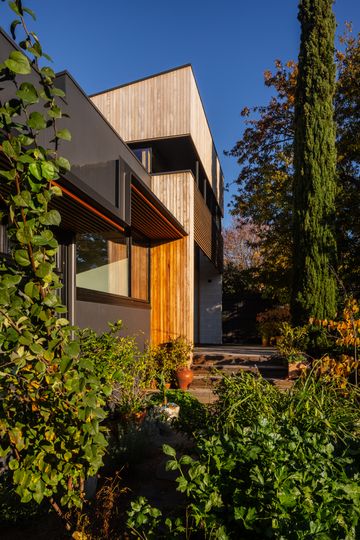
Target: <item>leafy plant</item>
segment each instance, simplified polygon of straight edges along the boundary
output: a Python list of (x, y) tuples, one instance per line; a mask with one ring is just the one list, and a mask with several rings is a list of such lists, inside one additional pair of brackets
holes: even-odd
[[(356, 539), (359, 532), (360, 502), (358, 449), (360, 441), (358, 414), (359, 390), (351, 387), (346, 397), (335, 385), (329, 385), (313, 376), (299, 381), (290, 392), (282, 392), (263, 380), (245, 372), (236, 376), (228, 377), (218, 390), (219, 401), (213, 419), (209, 416), (207, 432), (197, 438), (197, 447), (194, 455), (177, 457), (175, 450), (164, 445), (164, 452), (169, 456), (168, 469), (177, 471), (178, 490), (187, 495), (187, 523), (184, 517), (179, 516), (183, 532), (174, 537), (189, 538), (193, 532), (196, 538), (213, 539), (249, 538), (254, 539), (272, 538), (311, 539), (316, 537), (336, 540), (340, 538)], [(167, 538), (166, 523), (158, 514), (155, 526), (157, 538)], [(142, 527), (146, 535), (146, 525), (143, 520)]]
[[(60, 106), (64, 93), (55, 86), (55, 74), (49, 66), (40, 67), (40, 60), (50, 59), (43, 50), (36, 34), (28, 30), (25, 15), (34, 16), (33, 12), (22, 4), (21, 0), (8, 3), (17, 16), (11, 24), (12, 37), (21, 28), (25, 38), (20, 43), (21, 50), (13, 50), (0, 66), (1, 83), (13, 88), (11, 99), (0, 103), (0, 149), (2, 162), (0, 191), (2, 204), (1, 218), (7, 223), (11, 249), (10, 256), (0, 261), (0, 458), (5, 459), (11, 473), (16, 492), (23, 502), (49, 500), (57, 512), (62, 513), (54, 497), (60, 496), (62, 506), (81, 505), (83, 501), (83, 484), (86, 477), (97, 472), (107, 445), (101, 423), (106, 415), (102, 408), (105, 395), (92, 363), (80, 357), (79, 342), (72, 339), (72, 329), (62, 314), (66, 311), (59, 298), (60, 281), (55, 271), (55, 257), (58, 247), (54, 230), (61, 222), (59, 212), (50, 206), (53, 199), (61, 195), (61, 190), (56, 183), (62, 173), (70, 169), (69, 162), (58, 154), (60, 140), (71, 140), (68, 130), (58, 128), (58, 120), (62, 115)], [(44, 130), (52, 138), (53, 148), (44, 148), (38, 141)], [(38, 83), (25, 79), (33, 74)]]
[(293, 327), (289, 322), (283, 322), (280, 327), (280, 338), (277, 342), (277, 348), (280, 354), (286, 357), (289, 362), (293, 362), (303, 360), (305, 359), (304, 352), (307, 342), (308, 330), (307, 326), (297, 327)]
[[(208, 420), (208, 408), (197, 400), (197, 399), (187, 392), (179, 390), (166, 390), (166, 400), (179, 405), (180, 409), (179, 416), (171, 422), (175, 429), (190, 436), (195, 436), (204, 430)], [(161, 394), (154, 394), (151, 398), (151, 403), (157, 405), (163, 403), (163, 399)]]
[(135, 337), (119, 335), (122, 328), (122, 321), (115, 323), (108, 323), (110, 330), (99, 335), (89, 328), (79, 331), (82, 357), (93, 363), (96, 375), (101, 380), (103, 392), (108, 396), (108, 405), (125, 414), (135, 413), (143, 409), (146, 401), (146, 391), (154, 377), (154, 369), (151, 355), (146, 350), (143, 354), (139, 349)]
[(338, 383), (345, 387), (350, 376), (353, 372), (355, 375), (355, 381), (357, 384), (359, 363), (358, 354), (358, 348), (360, 344), (360, 339), (359, 332), (360, 328), (359, 309), (357, 301), (353, 298), (347, 298), (346, 300), (341, 319), (337, 321), (331, 320), (317, 320), (311, 317), (310, 322), (315, 328), (319, 327), (331, 337), (342, 354), (335, 354), (340, 351), (333, 350), (330, 354), (325, 354), (316, 366), (317, 373), (323, 375), (327, 378), (335, 378)]
[(162, 376), (166, 382), (170, 382), (174, 376), (175, 371), (191, 364), (191, 357), (193, 346), (188, 340), (181, 336), (175, 338), (161, 344), (149, 347), (148, 352), (149, 355), (153, 360), (156, 367), (157, 377)]

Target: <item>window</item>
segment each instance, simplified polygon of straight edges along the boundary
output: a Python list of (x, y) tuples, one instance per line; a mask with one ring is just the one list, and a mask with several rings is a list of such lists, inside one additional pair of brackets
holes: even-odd
[(109, 231), (101, 233), (89, 233), (77, 235), (76, 246), (77, 244), (76, 259), (76, 283), (77, 287), (123, 296), (129, 296), (129, 270), (128, 241), (123, 233), (116, 231)]
[(145, 301), (149, 301), (149, 246), (146, 240), (134, 235), (132, 239), (131, 252), (131, 295), (133, 298), (140, 299)]
[(138, 160), (141, 162), (146, 171), (150, 173), (152, 168), (152, 149), (150, 148), (135, 148), (137, 149), (133, 149), (133, 151)]

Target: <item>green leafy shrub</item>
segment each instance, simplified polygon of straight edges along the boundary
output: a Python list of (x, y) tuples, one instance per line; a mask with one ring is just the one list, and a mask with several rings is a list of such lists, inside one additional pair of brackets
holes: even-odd
[[(247, 373), (241, 373), (226, 380), (218, 389), (219, 403), (215, 409), (221, 416), (214, 418), (205, 435), (197, 439), (197, 457), (183, 456), (177, 459), (175, 450), (165, 446), (164, 451), (170, 458), (167, 468), (178, 471), (178, 490), (186, 494), (188, 499), (187, 517), (196, 538), (255, 539), (273, 538), (278, 539), (354, 539), (358, 537), (360, 512), (359, 463), (358, 457), (360, 437), (358, 413), (359, 391), (355, 388), (345, 397), (337, 387), (322, 382), (311, 376), (297, 383), (291, 392), (281, 392), (262, 379)], [(157, 538), (167, 538), (159, 526)], [(181, 538), (189, 538), (189, 530), (182, 534)]]
[(155, 371), (152, 357), (147, 351), (141, 352), (138, 347), (135, 337), (118, 335), (122, 328), (122, 321), (115, 323), (109, 323), (109, 330), (99, 335), (89, 328), (79, 331), (82, 357), (93, 363), (96, 375), (101, 381), (103, 390), (108, 396), (108, 405), (122, 414), (129, 414), (138, 412), (145, 408), (146, 400), (146, 390), (155, 376)]

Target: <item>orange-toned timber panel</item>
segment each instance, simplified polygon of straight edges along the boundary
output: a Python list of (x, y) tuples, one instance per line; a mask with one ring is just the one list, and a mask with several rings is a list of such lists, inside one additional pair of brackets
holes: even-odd
[(188, 235), (182, 239), (156, 245), (151, 248), (151, 304), (152, 308), (151, 323), (151, 338), (153, 343), (160, 343), (181, 335), (193, 342), (194, 310), (194, 179), (191, 172), (177, 172), (153, 176), (151, 185), (154, 192), (163, 203), (173, 214), (183, 226)]
[(193, 342), (193, 282), (190, 270), (192, 265), (193, 245), (188, 236), (182, 239), (158, 245), (152, 248), (151, 269), (151, 339), (153, 344), (159, 344), (181, 335)]

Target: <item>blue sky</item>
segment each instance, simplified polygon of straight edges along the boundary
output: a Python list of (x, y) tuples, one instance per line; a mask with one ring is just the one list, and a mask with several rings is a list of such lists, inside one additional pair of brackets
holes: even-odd
[[(53, 57), (55, 70), (68, 69), (87, 93), (92, 93), (189, 62), (193, 65), (227, 183), (233, 181), (239, 172), (235, 159), (223, 156), (223, 150), (230, 149), (240, 137), (243, 127), (240, 111), (243, 107), (267, 103), (271, 93), (263, 85), (263, 71), (273, 67), (274, 59), (296, 59), (298, 54), (299, 28), (297, 17), (297, 0), (183, 0), (179, 1), (151, 0), (101, 0), (24, 0), (25, 4), (37, 13), (37, 22), (32, 26), (38, 34), (45, 50)], [(356, 0), (338, 0), (334, 7), (339, 29), (343, 28), (345, 21), (352, 21), (356, 32), (360, 30), (360, 2)], [(7, 31), (12, 12), (0, 2), (0, 24)], [(226, 202), (230, 201), (234, 186), (226, 196)], [(226, 215), (225, 225), (230, 221)]]

